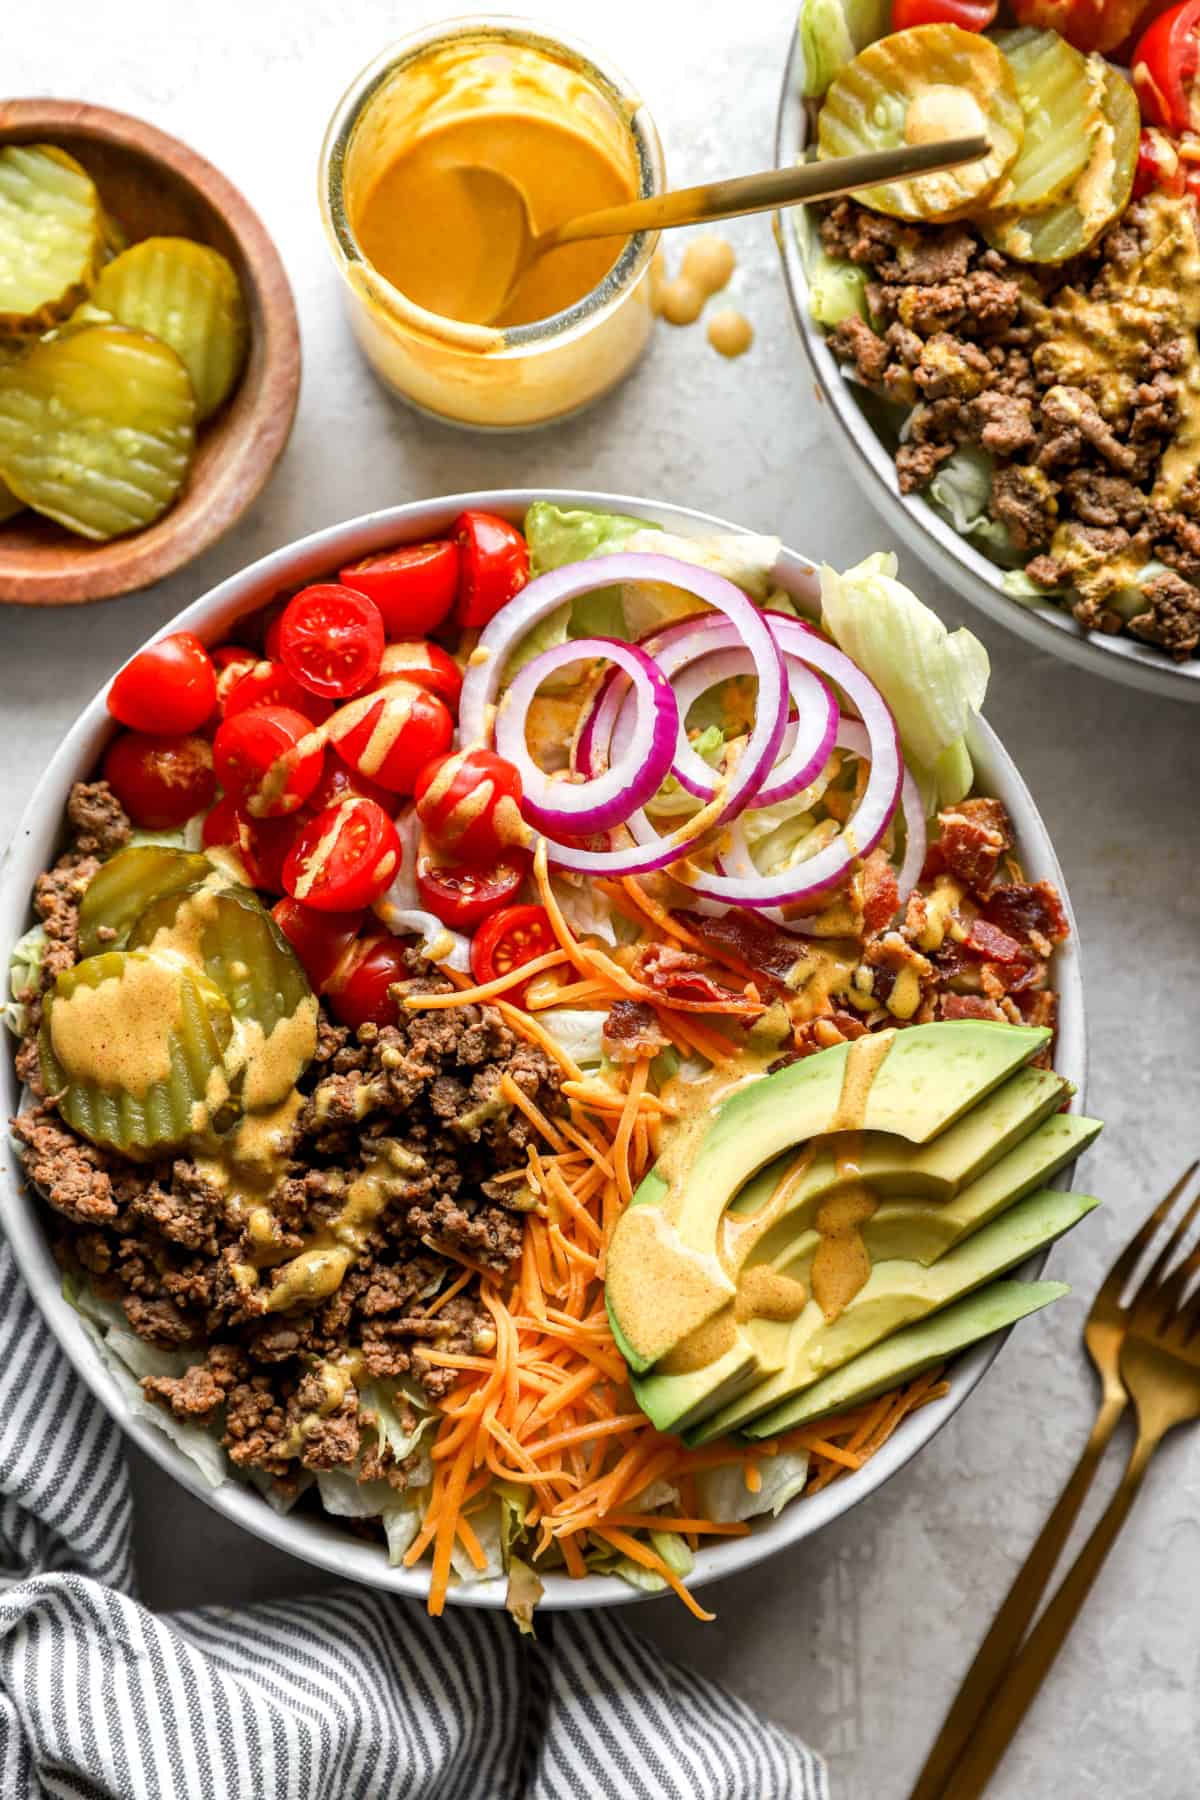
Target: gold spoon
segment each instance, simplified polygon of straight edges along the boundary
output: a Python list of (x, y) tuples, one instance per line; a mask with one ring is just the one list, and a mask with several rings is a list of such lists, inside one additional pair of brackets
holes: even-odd
[(498, 170), (466, 164), (457, 171), (481, 219), (487, 219), (490, 246), (511, 248), (510, 257), (481, 262), (471, 300), (455, 310), (464, 323), (489, 324), (502, 313), (521, 279), (538, 259), (563, 244), (708, 222), (836, 196), (856, 190), (956, 166), (989, 155), (990, 143), (980, 135), (804, 164), (701, 185), (580, 215), (539, 234), (533, 232), (524, 191)]

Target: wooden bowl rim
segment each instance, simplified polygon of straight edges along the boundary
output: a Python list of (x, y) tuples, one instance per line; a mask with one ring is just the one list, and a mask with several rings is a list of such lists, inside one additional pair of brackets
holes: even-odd
[(235, 524), (262, 490), (288, 441), (298, 403), (301, 359), (299, 329), (294, 299), (279, 251), (255, 209), (213, 164), (174, 136), (130, 114), (81, 101), (34, 97), (0, 101), (0, 143), (56, 132), (91, 138), (161, 163), (189, 187), (219, 216), (237, 245), (252, 316), (252, 358), (257, 348), (259, 364), (243, 413), (232, 422), (226, 454), (155, 523), (135, 535), (88, 547), (83, 539), (66, 546), (63, 568), (8, 567), (0, 527), (0, 603), (30, 606), (80, 605), (111, 598), (145, 587), (177, 571), (211, 546)]

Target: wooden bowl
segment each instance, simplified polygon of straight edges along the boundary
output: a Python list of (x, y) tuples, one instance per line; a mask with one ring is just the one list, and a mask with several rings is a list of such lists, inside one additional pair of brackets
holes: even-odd
[(194, 461), (183, 493), (157, 522), (138, 532), (100, 544), (78, 537), (29, 511), (0, 526), (0, 602), (31, 606), (76, 605), (109, 598), (144, 587), (182, 567), (228, 531), (259, 494), (287, 442), (297, 404), (300, 374), (299, 331), (292, 294), (279, 254), (259, 218), (239, 192), (210, 164), (173, 137), (129, 115), (79, 102), (44, 99), (0, 100), (0, 143), (46, 141), (68, 150), (92, 174), (104, 202), (133, 242), (149, 235), (182, 235), (213, 245), (230, 259), (242, 284), (250, 322), (249, 354), (238, 385), (221, 410), (201, 427)]

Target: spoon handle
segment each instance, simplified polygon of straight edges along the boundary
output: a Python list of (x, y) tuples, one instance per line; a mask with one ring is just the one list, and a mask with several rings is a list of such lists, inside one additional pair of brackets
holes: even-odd
[(712, 221), (830, 197), (919, 174), (957, 166), (989, 154), (990, 144), (984, 136), (973, 136), (805, 164), (704, 184), (581, 215), (547, 234), (539, 243), (539, 251), (564, 243)]

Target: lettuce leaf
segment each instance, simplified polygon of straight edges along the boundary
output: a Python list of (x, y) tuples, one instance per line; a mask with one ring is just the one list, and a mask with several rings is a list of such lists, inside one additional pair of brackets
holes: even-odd
[(605, 1060), (601, 1033), (608, 1014), (601, 1010), (559, 1007), (543, 1010), (538, 1015), (539, 1021), (566, 1053), (583, 1067), (598, 1067)]
[(528, 508), (524, 522), (524, 533), (529, 550), (531, 575), (537, 575), (576, 561), (585, 560), (602, 552), (623, 550), (634, 533), (658, 530), (651, 522), (619, 514), (581, 509), (565, 509), (546, 501), (536, 501)]
[(533, 1568), (519, 1558), (511, 1557), (509, 1563), (505, 1607), (522, 1635), (535, 1636), (533, 1620), (536, 1607), (544, 1592), (543, 1584)]
[(486, 1560), (484, 1569), (477, 1569), (460, 1542), (456, 1541), (451, 1552), (451, 1566), (461, 1582), (465, 1585), (497, 1578), (505, 1572), (504, 1525), (504, 1509), (498, 1497), (492, 1495), (484, 1506), (469, 1514), (469, 1522)]
[(802, 0), (797, 28), (801, 39), (803, 62), (801, 94), (804, 99), (822, 98), (837, 73), (864, 47), (887, 32), (890, 18), (890, 0)]
[(746, 1487), (743, 1464), (737, 1463), (702, 1471), (697, 1476), (697, 1501), (705, 1516), (721, 1522), (739, 1522), (769, 1512), (775, 1517), (788, 1502), (803, 1490), (808, 1476), (809, 1458), (807, 1451), (781, 1451), (774, 1456), (761, 1458), (756, 1465), (762, 1481), (755, 1492)]
[(960, 445), (935, 474), (926, 491), (930, 504), (957, 531), (993, 560), (1003, 565), (1021, 561), (1022, 557), (1003, 521), (992, 518), (989, 511), (994, 461), (989, 453), (974, 445)]
[[(964, 627), (950, 634), (936, 614), (896, 578), (897, 560), (891, 553), (876, 553), (842, 575), (825, 565), (821, 572), (823, 624), (835, 641), (875, 683), (893, 711), (906, 757), (929, 803), (946, 806), (964, 797), (970, 786), (970, 765), (963, 738), (971, 717), (982, 708), (991, 667), (983, 644)], [(950, 761), (938, 761), (953, 750)]]
[(462, 973), (470, 973), (470, 939), (445, 926), (436, 916), (422, 908), (416, 882), (416, 869), (420, 824), (414, 807), (408, 806), (394, 819), (401, 846), (401, 862), (393, 883), (375, 903), (373, 909), (388, 929), (398, 935), (416, 935), (420, 940), (419, 949), (431, 962), (442, 963)]
[(8, 976), (9, 997), (0, 1009), (0, 1017), (14, 1035), (22, 1037), (28, 1029), (28, 1002), (38, 994), (47, 941), (44, 926), (37, 924), (25, 932), (13, 948), (10, 957)]

